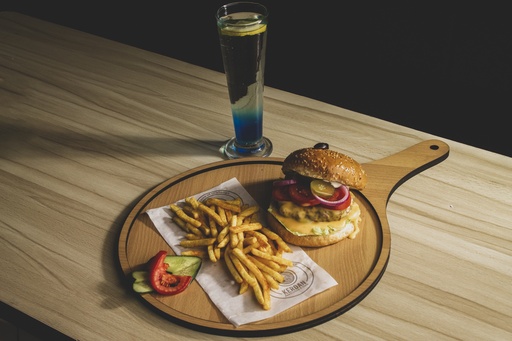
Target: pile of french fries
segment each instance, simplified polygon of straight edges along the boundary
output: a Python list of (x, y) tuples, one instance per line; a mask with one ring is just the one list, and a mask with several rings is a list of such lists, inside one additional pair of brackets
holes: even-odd
[(191, 249), (183, 251), (181, 255), (194, 255), (209, 259), (213, 262), (223, 260), (234, 280), (240, 285), (239, 294), (243, 294), (252, 288), (256, 299), (263, 309), (267, 310), (271, 308), (270, 297), (270, 289), (279, 289), (279, 285), (284, 279), (282, 272), (294, 263), (282, 257), (283, 253), (292, 253), (291, 249), (281, 237), (262, 225), (259, 215), (259, 206), (252, 206), (242, 205), (241, 200), (225, 200), (217, 198), (209, 198), (202, 202), (193, 197), (187, 197), (183, 205), (171, 204), (170, 208), (173, 213), (172, 220), (182, 229), (186, 232), (186, 237), (180, 242), (181, 246)]

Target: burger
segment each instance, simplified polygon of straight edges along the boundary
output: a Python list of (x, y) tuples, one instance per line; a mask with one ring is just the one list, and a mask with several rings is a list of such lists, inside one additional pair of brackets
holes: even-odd
[(315, 147), (296, 150), (286, 157), (282, 165), (282, 170), (284, 177), (273, 182), (271, 201), (267, 211), (268, 224), (270, 228), (288, 243), (306, 247), (319, 247), (334, 244), (346, 238), (353, 239), (358, 235), (361, 218), (361, 212), (358, 204), (354, 199), (352, 190), (361, 190), (365, 188), (367, 181), (366, 173), (360, 164), (352, 158), (342, 153), (331, 150), (326, 143), (318, 143)]

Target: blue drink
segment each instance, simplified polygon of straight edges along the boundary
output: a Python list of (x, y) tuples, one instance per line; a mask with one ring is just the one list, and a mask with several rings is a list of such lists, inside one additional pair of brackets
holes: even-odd
[(217, 13), (217, 22), (224, 67), (228, 86), (233, 121), (235, 132), (235, 137), (229, 140), (224, 147), (224, 154), (230, 158), (236, 158), (248, 156), (268, 156), (272, 151), (272, 144), (267, 138), (263, 137), (263, 98), (264, 76), (267, 27), (267, 10), (262, 6), (255, 3), (233, 3), (221, 7)]

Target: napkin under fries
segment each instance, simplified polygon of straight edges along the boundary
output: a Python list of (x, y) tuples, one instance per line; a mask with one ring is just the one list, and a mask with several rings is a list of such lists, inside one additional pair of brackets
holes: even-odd
[[(269, 318), (321, 292), (338, 284), (326, 271), (315, 263), (300, 247), (289, 245), (292, 252), (284, 253), (282, 257), (290, 260), (294, 263), (285, 270), (285, 280), (281, 283), (278, 289), (271, 289), (271, 307), (267, 310), (263, 309), (250, 292), (239, 294), (240, 285), (233, 278), (226, 268), (224, 262), (212, 262), (206, 257), (196, 279), (199, 284), (208, 295), (212, 301), (228, 320), (236, 327), (249, 323)], [(172, 221), (173, 213), (169, 206), (162, 207), (148, 210), (147, 213), (155, 226), (164, 239), (176, 254), (180, 255), (186, 248), (180, 245), (181, 241), (185, 239), (186, 232)], [(258, 205), (236, 178), (233, 178), (207, 191), (191, 196), (200, 202), (210, 197), (217, 197), (226, 200), (240, 198), (244, 204), (251, 206)], [(186, 197), (171, 205), (184, 205)]]

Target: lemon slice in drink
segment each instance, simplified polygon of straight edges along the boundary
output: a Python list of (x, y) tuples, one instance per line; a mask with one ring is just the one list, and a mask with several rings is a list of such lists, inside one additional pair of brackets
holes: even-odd
[(241, 36), (254, 35), (262, 33), (266, 31), (267, 25), (263, 24), (259, 23), (261, 24), (256, 24), (248, 26), (231, 26), (223, 27), (220, 32), (224, 35), (235, 36)]

